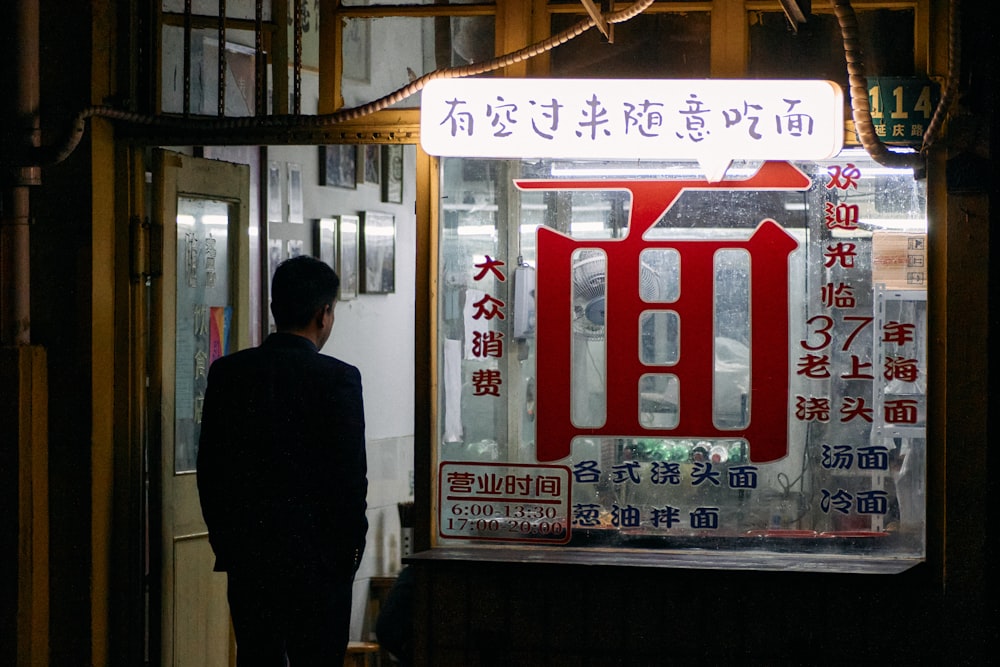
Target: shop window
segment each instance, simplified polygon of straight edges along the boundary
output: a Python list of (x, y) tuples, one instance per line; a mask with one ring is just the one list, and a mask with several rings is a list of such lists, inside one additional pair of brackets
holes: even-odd
[[(435, 546), (531, 546), (642, 550), (648, 554), (696, 548), (755, 567), (785, 567), (797, 557), (853, 556), (856, 570), (868, 559), (902, 570), (924, 558), (926, 335), (926, 195), (923, 181), (874, 163), (863, 152), (850, 148), (831, 160), (794, 163), (799, 185), (758, 191), (691, 187), (642, 230), (634, 215), (649, 215), (620, 186), (621, 178), (691, 179), (699, 169), (690, 163), (442, 158), (438, 312)], [(726, 178), (744, 179), (773, 166), (735, 162)], [(636, 233), (646, 247), (628, 257), (615, 247)], [(551, 187), (518, 189), (514, 183), (555, 178)], [(588, 182), (586, 191), (559, 188), (574, 179)], [(767, 433), (787, 443), (776, 451)], [(615, 188), (599, 188), (606, 178), (619, 181)]]
[[(214, 29), (192, 29), (188, 56), (191, 68), (186, 79), (184, 65), (184, 29), (179, 26), (164, 25), (162, 33), (161, 108), (164, 113), (185, 113), (185, 103), (189, 112), (198, 115), (219, 115), (219, 46), (218, 31)], [(225, 58), (224, 116), (253, 116), (256, 112), (254, 36), (252, 31), (230, 30), (226, 33)], [(186, 93), (184, 87), (185, 80), (188, 84)]]
[[(494, 18), (490, 16), (469, 16), (465, 17), (381, 18), (344, 18), (342, 56), (342, 93), (346, 107), (359, 106), (404, 88), (417, 78), (434, 70), (483, 62), (494, 57)], [(410, 108), (419, 106), (421, 97), (418, 93), (402, 99), (396, 106)]]
[[(824, 79), (837, 82), (845, 91), (849, 90), (843, 39), (837, 18), (831, 14), (815, 13), (793, 33), (788, 27), (788, 21), (782, 12), (760, 12), (749, 12), (750, 55), (748, 65), (748, 76), (754, 78)], [(914, 11), (910, 9), (889, 9), (867, 10), (857, 10), (859, 44), (864, 56), (864, 63), (867, 74), (904, 77), (914, 75)]]
[[(614, 42), (609, 44), (595, 28), (552, 50), (551, 55), (551, 75), (555, 77), (580, 78), (698, 78), (710, 76), (710, 12), (686, 12), (682, 13), (644, 14), (614, 26)], [(572, 14), (553, 14), (551, 20), (551, 33), (556, 34), (578, 23), (584, 16)]]

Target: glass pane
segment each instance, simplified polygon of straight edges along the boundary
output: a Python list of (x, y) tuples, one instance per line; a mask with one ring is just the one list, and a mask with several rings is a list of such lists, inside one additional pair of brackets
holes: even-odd
[(505, 398), (512, 385), (496, 382), (504, 375), (508, 346), (514, 344), (508, 327), (511, 319), (507, 306), (511, 299), (513, 262), (493, 263), (498, 258), (506, 256), (507, 241), (498, 231), (502, 202), (495, 187), (507, 174), (506, 165), (484, 161), (445, 161), (442, 167), (450, 187), (441, 216), (443, 228), (440, 262), (445, 287), (439, 309), (439, 334), (443, 342), (441, 358), (444, 366), (441, 394), (444, 405), (441, 435), (443, 446), (453, 460), (493, 461), (506, 454), (507, 416)]
[(641, 251), (640, 257), (640, 294), (645, 301), (670, 303), (677, 300), (680, 293), (680, 256), (677, 250), (668, 248), (654, 248)]
[(228, 353), (233, 311), (230, 284), (230, 267), (228, 251), (229, 205), (225, 202), (213, 200), (179, 197), (177, 212), (175, 394), (175, 473), (190, 472), (195, 469), (203, 400), (209, 366), (214, 360)]
[(359, 6), (396, 5), (402, 6), (421, 5), (456, 5), (479, 4), (496, 4), (487, 0), (341, 0), (341, 5), (346, 7)]
[[(255, 113), (255, 62), (252, 31), (228, 30), (226, 49), (226, 76), (225, 115), (230, 116), (249, 116)], [(218, 67), (219, 47), (217, 30), (192, 30), (191, 40), (190, 91), (190, 113), (204, 115), (218, 115)], [(167, 113), (184, 113), (184, 31), (182, 27), (164, 25), (162, 38), (161, 109)]]
[(750, 254), (744, 250), (730, 250), (722, 249), (715, 254), (714, 319), (714, 350), (713, 421), (718, 428), (741, 428), (746, 426), (748, 421), (747, 410), (750, 374)]
[(605, 341), (605, 327), (607, 280), (607, 261), (604, 252), (584, 249), (573, 253), (571, 266), (572, 304), (571, 326), (572, 330), (571, 345), (573, 361), (569, 383), (572, 399), (572, 422), (581, 427), (595, 427), (604, 424), (607, 410), (607, 396), (606, 377), (607, 351)]
[[(843, 40), (836, 16), (820, 13), (813, 13), (806, 23), (800, 25), (797, 33), (791, 32), (783, 12), (750, 12), (750, 55), (747, 75), (756, 78), (826, 79), (839, 83), (847, 96), (848, 79)], [(910, 9), (888, 10), (867, 10), (858, 9), (856, 13), (859, 25), (858, 36), (867, 75), (910, 76), (914, 75), (914, 11)]]
[[(239, 19), (254, 19), (256, 15), (256, 0), (226, 0), (226, 14), (228, 18)], [(193, 15), (218, 16), (219, 12), (219, 0), (192, 0), (191, 5)], [(162, 5), (163, 12), (176, 13), (184, 13), (185, 0), (163, 0)], [(271, 0), (262, 0), (263, 20), (270, 20), (271, 14)], [(309, 0), (304, 0), (305, 5), (310, 4)], [(318, 0), (312, 0), (318, 5)]]
[(679, 395), (678, 380), (676, 376), (667, 374), (645, 374), (640, 378), (639, 387), (640, 396), (639, 417), (639, 423), (650, 429), (656, 428), (671, 429), (677, 426), (679, 419)]
[(680, 355), (679, 324), (679, 318), (676, 312), (668, 311), (648, 311), (641, 314), (640, 323), (640, 360), (647, 365), (669, 365), (677, 363)]
[[(551, 51), (551, 76), (579, 78), (698, 78), (710, 76), (710, 12), (690, 12), (690, 13), (644, 14), (614, 26), (614, 42), (609, 44), (597, 29), (593, 28)], [(554, 14), (552, 18), (552, 33), (556, 34), (577, 24), (585, 16), (570, 14)]]
[[(343, 95), (346, 108), (359, 106), (378, 99), (406, 86), (415, 79), (436, 69), (483, 62), (494, 57), (494, 18), (490, 16), (469, 17), (383, 18), (376, 19), (350, 18), (344, 20), (342, 53), (343, 63)], [(418, 107), (421, 101), (418, 93), (396, 103), (397, 107)]]
[[(490, 477), (498, 463), (514, 479), (524, 470), (550, 465), (570, 473), (569, 516), (547, 517), (569, 527), (567, 544), (576, 547), (702, 548), (743, 552), (740, 557), (767, 568), (770, 557), (792, 553), (872, 556), (912, 564), (924, 558), (927, 275), (926, 183), (908, 171), (881, 167), (859, 149), (847, 149), (831, 160), (794, 163), (796, 186), (757, 189), (700, 187), (698, 167), (686, 162), (442, 159), (439, 293), (439, 463), (463, 461), (462, 475)], [(685, 180), (691, 183), (661, 209), (635, 205), (620, 181), (629, 178)], [(531, 541), (486, 527), (472, 535), (455, 530), (438, 537), (441, 544)], [(776, 164), (735, 162), (728, 178), (741, 181)], [(517, 189), (514, 179), (556, 181), (551, 189)], [(530, 313), (535, 327), (518, 327), (519, 313)], [(600, 180), (614, 181), (616, 190), (601, 190)], [(490, 303), (498, 316), (484, 322)], [(476, 357), (491, 348), (497, 356)]]

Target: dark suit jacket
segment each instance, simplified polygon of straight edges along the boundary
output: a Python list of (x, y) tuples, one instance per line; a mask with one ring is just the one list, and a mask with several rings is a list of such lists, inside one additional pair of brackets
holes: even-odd
[(364, 549), (367, 521), (365, 516), (367, 487), (364, 419), (361, 380), (358, 368), (320, 353), (310, 340), (293, 334), (278, 333), (270, 335), (261, 346), (220, 358), (210, 368), (202, 418), (197, 467), (197, 478), (202, 510), (216, 557), (216, 570), (258, 569), (269, 572), (356, 568)]

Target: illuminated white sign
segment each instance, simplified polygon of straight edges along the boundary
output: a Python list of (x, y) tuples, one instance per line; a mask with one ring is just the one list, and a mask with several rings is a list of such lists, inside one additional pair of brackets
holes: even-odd
[(824, 159), (840, 153), (844, 139), (843, 93), (837, 84), (827, 81), (779, 80), (646, 80), (457, 78), (431, 80), (422, 91), (420, 143), (430, 155), (504, 158), (697, 159), (709, 180), (721, 180), (733, 159)]

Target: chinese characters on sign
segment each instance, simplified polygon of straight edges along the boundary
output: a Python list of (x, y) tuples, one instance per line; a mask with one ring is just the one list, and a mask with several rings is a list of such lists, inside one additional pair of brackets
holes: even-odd
[[(504, 356), (504, 334), (488, 325), (495, 320), (501, 321), (506, 319), (505, 311), (506, 303), (489, 293), (482, 293), (482, 296), (471, 304), (472, 319), (481, 324), (483, 328), (473, 329), (470, 333), (471, 356), (479, 360), (500, 359)], [(496, 368), (484, 368), (473, 371), (471, 379), (474, 396), (500, 396), (503, 380), (501, 371)], [(475, 265), (476, 272), (472, 278), (478, 283), (489, 277), (495, 278), (500, 284), (506, 281), (506, 276), (503, 270), (504, 262), (486, 255), (484, 261)]]
[(440, 533), (442, 537), (504, 541), (551, 543), (566, 543), (570, 536), (568, 520), (569, 486), (569, 470), (563, 466), (500, 464), (468, 464), (448, 462), (441, 464), (439, 474)]
[[(682, 192), (707, 187), (705, 181), (635, 181), (517, 181), (519, 188), (551, 190), (623, 189), (631, 192), (633, 204), (629, 236), (608, 241), (579, 241), (544, 227), (538, 228), (537, 356), (545, 361), (537, 367), (538, 461), (553, 461), (569, 456), (573, 437), (656, 436), (747, 438), (750, 442), (750, 459), (756, 463), (778, 460), (787, 454), (788, 338), (788, 257), (799, 243), (771, 220), (764, 220), (748, 240), (645, 241), (644, 234)], [(571, 331), (571, 264), (573, 252), (581, 247), (602, 249), (607, 255), (607, 286), (618, 297), (606, 300), (606, 347), (633, 353), (619, 355), (607, 371), (607, 385), (620, 389), (609, 395), (606, 421), (601, 427), (581, 428), (573, 424), (569, 393), (564, 388), (572, 366), (571, 346), (565, 338)], [(713, 414), (713, 385), (715, 377), (713, 318), (714, 257), (722, 249), (744, 249), (750, 257), (751, 366), (754, 370), (746, 399), (750, 422), (741, 428), (719, 429)], [(671, 429), (652, 427), (640, 422), (640, 377), (663, 370), (644, 362), (636, 351), (642, 314), (658, 307), (680, 316), (683, 353), (668, 371), (681, 385), (679, 420)], [(651, 304), (640, 298), (640, 253), (651, 248), (668, 248), (680, 253), (680, 297), (671, 303)], [(747, 180), (724, 182), (717, 187), (740, 190), (801, 190), (810, 186), (810, 180), (790, 164), (767, 162), (757, 175)]]
[[(840, 91), (828, 82), (709, 81), (497, 80), (434, 81), (425, 91), (421, 139), (426, 150), (442, 159), (441, 288), (442, 372), (436, 518), (440, 540), (529, 542), (578, 547), (688, 547), (771, 550), (780, 538), (791, 551), (923, 557), (926, 412), (926, 186), (907, 172), (881, 167), (860, 149), (840, 150), (844, 129)], [(529, 291), (508, 270), (514, 259), (532, 270)], [(903, 88), (896, 108), (879, 110), (899, 121), (910, 108)], [(517, 327), (519, 313), (531, 313), (531, 328)]]
[(923, 136), (929, 125), (934, 108), (936, 108), (940, 94), (939, 85), (927, 79), (909, 78), (868, 77), (868, 93), (872, 119), (876, 135), (887, 144), (922, 146)]
[(228, 251), (228, 209), (226, 203), (208, 200), (178, 197), (176, 252), (174, 383), (174, 453), (175, 473), (194, 470), (208, 371), (213, 362), (230, 351), (233, 328), (233, 309), (231, 302)]
[(729, 81), (719, 80), (673, 81), (492, 79), (440, 79), (429, 82), (422, 93), (421, 142), (430, 154), (502, 157), (659, 158), (663, 156), (698, 159), (711, 181), (721, 180), (730, 161), (735, 158), (786, 159), (831, 157), (842, 147), (842, 93), (836, 84), (822, 81)]

